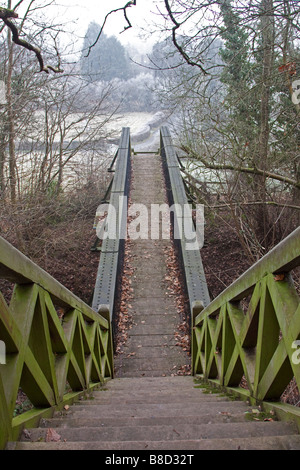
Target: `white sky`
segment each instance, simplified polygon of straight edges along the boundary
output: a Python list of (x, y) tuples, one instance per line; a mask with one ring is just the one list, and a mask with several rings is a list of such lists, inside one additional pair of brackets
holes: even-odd
[[(125, 45), (128, 43), (138, 44), (139, 48), (145, 50), (145, 52), (149, 51), (156, 39), (153, 35), (147, 38), (138, 37), (142, 34), (142, 28), (146, 28), (149, 23), (158, 19), (158, 15), (153, 12), (157, 12), (156, 6), (157, 0), (137, 0), (137, 5), (127, 9), (127, 14), (133, 27), (120, 34), (127, 24), (122, 11), (110, 15), (107, 20), (104, 31), (108, 35), (114, 35)], [(58, 0), (62, 6), (61, 10), (66, 17), (75, 22), (77, 31), (82, 38), (87, 29), (90, 22), (94, 21), (101, 26), (107, 13), (115, 9), (124, 7), (129, 0)]]
[[(123, 7), (127, 2), (127, 0), (60, 0), (60, 4), (68, 6), (68, 15), (72, 15), (73, 18), (77, 20), (77, 24), (85, 31), (90, 21), (94, 21), (102, 23), (106, 14), (115, 9)], [(137, 0), (137, 5), (134, 5), (127, 9), (127, 13), (133, 26), (138, 28), (140, 24), (146, 22), (150, 15), (156, 8), (155, 1), (151, 0)], [(117, 34), (121, 31), (126, 23), (122, 11), (110, 15), (107, 21), (107, 28), (110, 28)]]
[[(80, 52), (82, 47), (82, 40), (87, 30), (89, 23), (93, 20), (101, 26), (105, 18), (106, 14), (113, 10), (124, 7), (129, 0), (55, 0), (56, 5), (48, 5), (53, 0), (34, 0), (32, 7), (42, 6), (37, 11), (38, 14), (45, 15), (52, 20), (64, 23), (68, 22), (67, 31), (74, 31), (74, 36), (67, 35), (62, 32), (59, 33), (59, 40), (61, 45), (66, 45), (74, 42), (73, 52), (69, 51), (73, 57), (73, 53)], [(161, 38), (153, 33), (145, 35), (143, 28), (153, 31), (149, 24), (157, 22), (162, 24), (162, 18), (158, 13), (157, 4), (164, 4), (163, 0), (137, 0), (137, 5), (134, 5), (127, 9), (127, 14), (133, 27), (120, 34), (127, 24), (122, 11), (111, 14), (108, 18), (105, 26), (104, 33), (109, 36), (114, 34), (124, 46), (131, 44), (137, 48), (141, 53), (146, 53), (150, 52), (153, 44)], [(17, 10), (20, 21), (30, 2), (30, 0), (24, 0)], [(8, 0), (0, 0), (0, 6), (8, 7)], [(12, 0), (12, 8), (19, 1), (17, 0)]]

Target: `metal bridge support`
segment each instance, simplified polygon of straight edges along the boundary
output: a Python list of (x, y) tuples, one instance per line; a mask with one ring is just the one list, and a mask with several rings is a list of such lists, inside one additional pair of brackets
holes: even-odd
[[(96, 281), (92, 304), (92, 309), (98, 312), (105, 304), (110, 312), (110, 321), (113, 325), (114, 302), (117, 293), (118, 279), (121, 269), (123, 258), (127, 226), (127, 216), (128, 198), (130, 181), (131, 159), (130, 128), (123, 128), (118, 151), (114, 160), (115, 165), (114, 174), (111, 186), (109, 204), (102, 208), (103, 210), (107, 209), (107, 216), (105, 220), (106, 231), (103, 237)], [(110, 168), (111, 173), (113, 168)]]
[(167, 188), (167, 193), (170, 206), (174, 206), (173, 229), (176, 234), (183, 234), (175, 241), (177, 245), (185, 280), (190, 306), (190, 310), (192, 314), (192, 306), (195, 301), (201, 301), (204, 306), (208, 305), (210, 301), (205, 275), (201, 258), (200, 250), (195, 248), (191, 249), (190, 243), (191, 241), (188, 237), (185, 230), (186, 226), (195, 228), (192, 216), (192, 212), (187, 197), (186, 192), (180, 170), (179, 160), (174, 148), (168, 128), (164, 126), (161, 129), (161, 152)]

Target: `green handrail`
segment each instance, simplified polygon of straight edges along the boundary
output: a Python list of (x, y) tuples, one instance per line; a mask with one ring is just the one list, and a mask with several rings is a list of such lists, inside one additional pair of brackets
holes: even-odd
[[(96, 312), (53, 278), (7, 242), (0, 236), (0, 278), (8, 280), (15, 284), (9, 306), (0, 292), (0, 343), (5, 351), (5, 358), (0, 365), (0, 449), (4, 449), (8, 440), (17, 440), (23, 428), (35, 426), (42, 417), (52, 416), (55, 411), (71, 403), (81, 394), (89, 391), (113, 377), (113, 350), (108, 307), (103, 306)], [(32, 409), (14, 417), (16, 400), (20, 389), (26, 394), (32, 405)]]
[(200, 301), (193, 303), (192, 363), (193, 374), (233, 392), (242, 397), (249, 399), (251, 403), (259, 403), (266, 408), (271, 408), (284, 417), (296, 417), (300, 423), (300, 409), (280, 402), (280, 398), (293, 377), (300, 388), (300, 301), (290, 272), (300, 265), (300, 227), (290, 235), (248, 270), (204, 309)]

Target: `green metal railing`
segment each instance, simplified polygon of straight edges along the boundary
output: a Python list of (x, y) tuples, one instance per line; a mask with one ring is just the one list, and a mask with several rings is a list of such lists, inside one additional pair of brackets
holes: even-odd
[[(97, 313), (6, 241), (0, 237), (0, 278), (8, 280), (15, 284), (9, 306), (0, 292), (0, 343), (2, 347), (0, 370), (0, 449), (4, 448), (8, 440), (17, 440), (23, 428), (35, 426), (42, 417), (49, 417), (57, 410), (71, 403), (81, 394), (91, 390), (113, 376), (113, 362), (112, 341), (108, 308), (103, 305)], [(21, 389), (32, 405), (31, 409), (14, 417), (15, 404)]]
[(290, 273), (300, 265), (300, 227), (289, 236), (252, 267), (205, 308), (200, 302), (193, 302), (193, 313), (192, 364), (194, 374), (250, 400), (253, 403), (261, 403), (264, 408), (271, 408), (284, 417), (296, 417), (300, 423), (300, 408), (281, 403), (280, 398), (293, 377), (300, 389), (300, 311), (299, 298)]

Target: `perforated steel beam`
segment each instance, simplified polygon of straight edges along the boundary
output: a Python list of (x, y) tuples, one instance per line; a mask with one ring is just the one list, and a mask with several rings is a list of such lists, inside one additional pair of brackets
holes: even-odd
[(127, 216), (127, 198), (129, 191), (131, 160), (130, 128), (123, 128), (120, 140), (119, 148), (115, 162), (114, 178), (111, 187), (108, 215), (106, 221), (111, 228), (113, 223), (115, 230), (109, 231), (108, 236), (102, 242), (101, 251), (96, 280), (92, 304), (92, 308), (97, 312), (102, 304), (109, 307), (111, 321), (113, 320), (114, 306), (118, 277), (123, 255), (124, 240), (126, 232)]
[[(161, 152), (167, 189), (167, 193), (170, 206), (174, 204), (178, 206), (178, 211), (174, 210), (173, 225), (174, 233), (181, 233), (179, 228), (183, 228), (185, 222), (194, 225), (192, 221), (186, 219), (191, 219), (192, 216), (186, 208), (188, 207), (188, 201), (183, 180), (181, 175), (179, 161), (175, 149), (173, 145), (171, 136), (167, 127), (163, 126), (160, 133), (161, 147)], [(191, 241), (183, 235), (176, 241), (181, 258), (189, 301), (191, 310), (194, 301), (201, 301), (205, 307), (210, 303), (210, 299), (201, 257), (200, 249), (191, 249)]]

